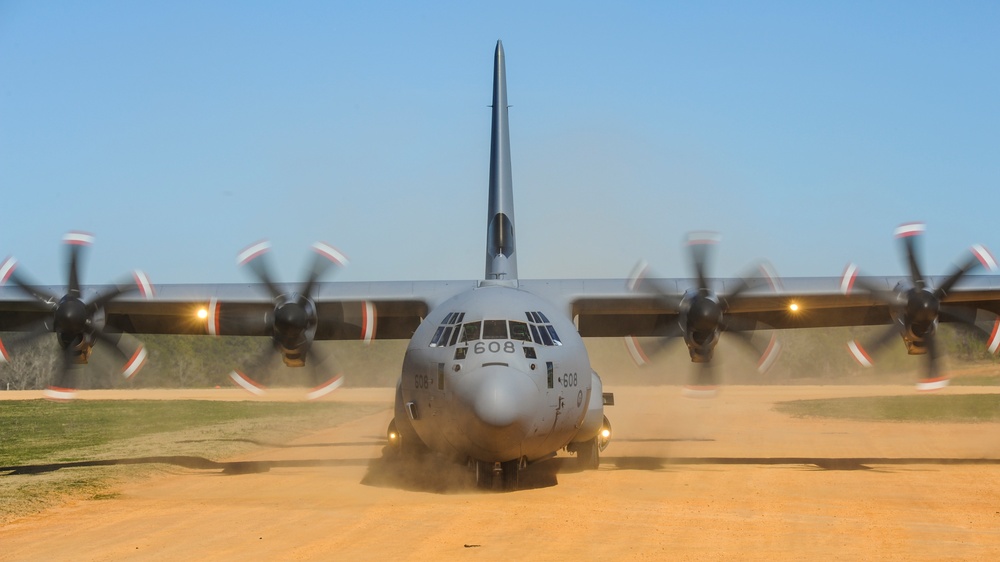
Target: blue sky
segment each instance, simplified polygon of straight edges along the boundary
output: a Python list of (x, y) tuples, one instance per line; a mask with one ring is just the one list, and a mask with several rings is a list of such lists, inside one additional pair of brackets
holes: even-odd
[(280, 279), (296, 280), (316, 239), (343, 249), (353, 262), (338, 280), (473, 279), (483, 276), (492, 56), (498, 37), (506, 50), (520, 276), (527, 278), (623, 278), (641, 257), (663, 276), (688, 275), (682, 240), (688, 230), (718, 230), (723, 236), (711, 273), (732, 276), (755, 257), (768, 257), (783, 276), (838, 275), (850, 260), (872, 275), (904, 272), (892, 231), (901, 222), (925, 220), (924, 269), (942, 274), (975, 242), (1000, 251), (1000, 32), (1000, 4), (993, 2), (799, 2), (504, 3), (0, 1), (0, 256), (13, 254), (35, 278), (47, 283), (63, 282), (61, 235), (71, 229), (95, 233), (84, 281), (107, 282), (136, 267), (160, 283), (234, 282), (250, 279), (234, 265), (236, 252), (260, 238), (271, 238)]

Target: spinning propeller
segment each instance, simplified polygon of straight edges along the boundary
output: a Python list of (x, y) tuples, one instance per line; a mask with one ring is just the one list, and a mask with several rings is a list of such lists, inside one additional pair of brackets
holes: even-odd
[(848, 342), (848, 348), (858, 362), (867, 367), (872, 365), (871, 356), (879, 351), (896, 335), (902, 338), (910, 355), (927, 355), (925, 374), (917, 385), (918, 390), (934, 390), (947, 386), (949, 379), (941, 374), (939, 364), (940, 350), (935, 337), (939, 319), (956, 322), (984, 336), (992, 353), (1000, 346), (1000, 318), (995, 322), (992, 335), (975, 325), (977, 308), (944, 304), (952, 288), (969, 272), (981, 264), (991, 271), (997, 270), (997, 262), (985, 247), (977, 244), (971, 247), (972, 256), (954, 269), (937, 288), (931, 288), (929, 279), (922, 274), (916, 255), (917, 238), (925, 232), (924, 223), (906, 223), (895, 229), (895, 236), (903, 241), (911, 284), (898, 283), (892, 290), (885, 290), (858, 276), (858, 267), (852, 263), (847, 266), (841, 282), (841, 292), (846, 295), (859, 288), (876, 300), (888, 305), (892, 325), (866, 345), (856, 340)]
[[(133, 350), (123, 348), (122, 333), (109, 330), (106, 324), (105, 305), (122, 295), (137, 290), (147, 299), (152, 297), (153, 289), (146, 274), (138, 270), (133, 273), (134, 283), (125, 282), (98, 289), (88, 289), (80, 286), (79, 263), (83, 248), (93, 243), (93, 235), (80, 232), (70, 232), (62, 238), (68, 249), (68, 280), (65, 294), (58, 295), (27, 281), (15, 271), (18, 264), (16, 258), (7, 258), (0, 266), (0, 283), (12, 282), (25, 293), (35, 299), (29, 302), (37, 317), (20, 326), (23, 334), (10, 341), (14, 348), (54, 332), (61, 350), (62, 360), (53, 380), (44, 393), (46, 398), (54, 400), (68, 400), (75, 397), (76, 385), (74, 367), (87, 364), (94, 345), (101, 341), (125, 360), (121, 375), (130, 380), (144, 364), (148, 354), (141, 343)], [(2, 343), (0, 349), (6, 359)]]
[(758, 268), (763, 277), (742, 277), (725, 295), (719, 295), (710, 287), (706, 272), (709, 252), (720, 239), (717, 233), (698, 232), (689, 234), (687, 242), (698, 286), (686, 290), (682, 295), (677, 295), (655, 280), (646, 277), (647, 266), (643, 261), (635, 268), (628, 287), (635, 291), (648, 289), (653, 292), (658, 302), (677, 317), (659, 321), (654, 330), (658, 338), (646, 354), (635, 337), (626, 337), (626, 344), (634, 360), (641, 365), (649, 362), (649, 356), (660, 352), (670, 344), (682, 338), (687, 345), (692, 361), (701, 365), (693, 382), (685, 388), (685, 395), (697, 397), (711, 397), (716, 394), (717, 377), (711, 363), (715, 347), (723, 333), (730, 334), (760, 355), (758, 370), (763, 373), (774, 363), (780, 351), (780, 344), (774, 335), (763, 349), (752, 340), (753, 331), (766, 326), (746, 315), (727, 316), (727, 312), (739, 303), (745, 292), (766, 283), (774, 288), (778, 279), (768, 265), (763, 264)]
[[(349, 262), (342, 253), (328, 244), (318, 242), (312, 245), (315, 255), (305, 282), (298, 291), (286, 291), (275, 283), (264, 255), (272, 248), (269, 242), (261, 241), (243, 250), (238, 256), (237, 261), (240, 266), (248, 266), (260, 282), (267, 290), (274, 304), (273, 310), (266, 318), (266, 330), (271, 336), (272, 344), (254, 364), (260, 369), (273, 355), (273, 351), (279, 353), (285, 365), (291, 367), (304, 367), (308, 363), (312, 365), (312, 376), (315, 387), (307, 395), (308, 399), (313, 400), (330, 393), (342, 384), (342, 374), (331, 356), (318, 350), (313, 344), (318, 328), (336, 329), (335, 325), (341, 323), (341, 318), (320, 319), (312, 296), (318, 280), (334, 266), (344, 266)], [(266, 389), (264, 385), (238, 370), (230, 372), (231, 379), (238, 385), (255, 394), (262, 395)], [(334, 373), (332, 377), (325, 379), (325, 373)]]

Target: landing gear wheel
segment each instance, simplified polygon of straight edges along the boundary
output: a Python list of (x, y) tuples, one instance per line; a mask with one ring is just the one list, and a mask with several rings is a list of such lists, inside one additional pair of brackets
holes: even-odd
[(599, 446), (597, 438), (576, 444), (577, 465), (584, 470), (594, 470), (598, 468), (600, 463), (599, 452)]
[(383, 457), (387, 459), (398, 460), (412, 460), (421, 458), (430, 452), (426, 445), (414, 434), (406, 435), (398, 431), (394, 418), (390, 423), (387, 429), (387, 444), (383, 449)]
[(515, 459), (501, 463), (502, 473), (502, 483), (504, 491), (514, 491), (518, 489), (520, 463), (520, 459)]
[(402, 453), (402, 439), (396, 427), (394, 418), (390, 423), (387, 429), (387, 444), (383, 449), (383, 456), (386, 458), (398, 458)]
[(477, 488), (485, 490), (492, 490), (494, 481), (494, 463), (482, 461), (474, 461), (476, 477), (476, 484)]

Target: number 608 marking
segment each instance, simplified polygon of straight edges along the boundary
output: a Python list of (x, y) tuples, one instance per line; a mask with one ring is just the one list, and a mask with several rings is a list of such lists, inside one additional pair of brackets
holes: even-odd
[(506, 341), (502, 343), (498, 341), (492, 341), (487, 344), (479, 340), (473, 347), (473, 352), (477, 354), (484, 354), (487, 350), (492, 353), (499, 353), (501, 350), (507, 353), (515, 353), (515, 347), (513, 341)]

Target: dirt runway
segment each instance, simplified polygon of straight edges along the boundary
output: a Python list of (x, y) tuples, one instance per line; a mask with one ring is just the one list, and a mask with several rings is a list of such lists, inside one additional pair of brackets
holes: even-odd
[[(390, 410), (391, 389), (340, 389), (335, 400), (386, 400), (386, 411), (310, 434), (278, 448), (263, 448), (209, 469), (167, 466), (162, 476), (123, 486), (115, 499), (77, 501), (0, 527), (0, 560), (330, 560), (442, 559), (495, 560), (577, 560), (801, 559), (1000, 560), (1000, 460), (1000, 428), (1000, 424), (875, 423), (793, 418), (772, 411), (773, 403), (793, 399), (913, 393), (911, 386), (726, 387), (719, 399), (704, 401), (683, 399), (676, 387), (615, 387), (616, 405), (608, 410), (615, 434), (598, 471), (577, 472), (568, 457), (531, 466), (524, 477), (529, 489), (507, 494), (478, 492), (465, 471), (436, 463), (394, 468), (379, 461)], [(948, 388), (949, 393), (998, 392), (996, 388)], [(190, 397), (167, 391), (156, 396), (128, 393), (131, 397)], [(213, 397), (239, 396), (217, 390)]]

